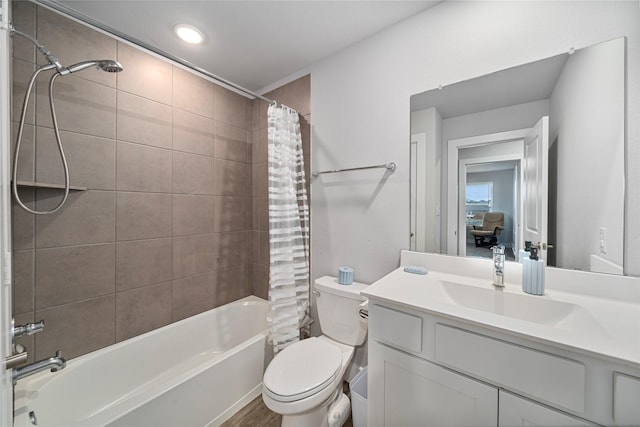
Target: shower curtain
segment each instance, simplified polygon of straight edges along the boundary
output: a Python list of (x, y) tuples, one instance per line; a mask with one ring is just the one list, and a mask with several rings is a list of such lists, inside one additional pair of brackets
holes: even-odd
[(309, 296), (309, 213), (305, 181), (302, 145), (298, 113), (289, 107), (272, 104), (268, 110), (268, 182), (269, 214), (270, 268), (269, 274), (270, 338), (276, 353), (291, 343), (299, 340), (299, 330), (308, 320)]

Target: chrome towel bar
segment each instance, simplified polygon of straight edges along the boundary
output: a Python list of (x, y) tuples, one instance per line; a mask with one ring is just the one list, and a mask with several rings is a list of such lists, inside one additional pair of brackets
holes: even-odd
[(378, 165), (361, 167), (351, 168), (332, 170), (317, 172), (312, 173), (312, 177), (316, 178), (317, 177), (322, 174), (326, 174), (333, 173), (353, 171), (360, 170), (379, 168), (385, 168), (390, 171), (395, 171), (396, 165), (394, 162)]

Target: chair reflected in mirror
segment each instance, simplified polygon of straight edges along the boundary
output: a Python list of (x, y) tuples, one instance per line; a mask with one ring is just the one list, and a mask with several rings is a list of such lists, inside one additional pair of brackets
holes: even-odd
[(473, 229), (469, 231), (474, 238), (476, 247), (491, 247), (498, 244), (498, 237), (504, 228), (504, 212), (487, 212), (483, 214), (481, 225), (473, 225)]

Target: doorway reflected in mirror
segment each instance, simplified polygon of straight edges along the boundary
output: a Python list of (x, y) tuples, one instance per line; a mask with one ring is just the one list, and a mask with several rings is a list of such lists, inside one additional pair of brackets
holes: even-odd
[[(567, 53), (421, 93), (411, 97), (411, 250), (469, 256), (484, 255), (471, 233), (474, 210), (469, 208), (466, 194), (467, 182), (494, 182), (490, 211), (499, 211), (505, 213), (504, 228), (496, 238), (508, 248), (507, 255), (517, 254), (527, 239), (541, 244), (541, 255), (549, 265), (562, 268), (618, 274), (623, 274), (625, 143), (625, 38), (620, 38)], [(513, 161), (508, 186), (499, 191), (495, 180), (473, 168), (498, 162)], [(509, 144), (517, 148), (518, 153), (500, 150)], [(499, 196), (510, 200), (497, 206)], [(527, 160), (527, 154), (535, 154), (532, 160)], [(492, 135), (503, 140), (490, 141)], [(544, 124), (541, 117), (549, 118)]]

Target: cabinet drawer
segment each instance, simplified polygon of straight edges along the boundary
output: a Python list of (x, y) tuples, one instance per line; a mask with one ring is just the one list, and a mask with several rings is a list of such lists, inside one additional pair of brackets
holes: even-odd
[(541, 401), (582, 413), (584, 412), (586, 371), (582, 363), (459, 329), (437, 323), (435, 341), (435, 359), (441, 364), (494, 384), (513, 390)]
[(520, 427), (524, 426), (555, 427), (597, 427), (593, 424), (588, 422), (557, 411), (553, 409), (543, 406), (531, 401), (501, 390), (499, 394), (499, 427)]
[(377, 339), (402, 349), (417, 353), (422, 352), (422, 336), (423, 320), (421, 317), (373, 304), (369, 318), (369, 330), (372, 336)]

